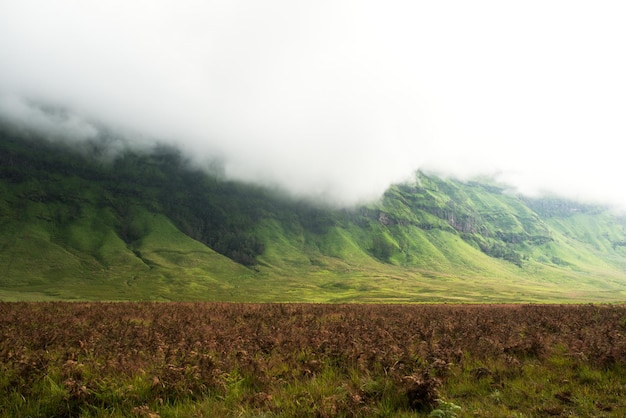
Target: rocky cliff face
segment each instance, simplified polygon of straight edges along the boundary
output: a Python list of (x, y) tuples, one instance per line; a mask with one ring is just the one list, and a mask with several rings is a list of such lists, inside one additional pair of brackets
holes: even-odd
[[(505, 188), (481, 183), (464, 183), (418, 173), (414, 184), (404, 184), (392, 186), (383, 199), (378, 217), (379, 222), (384, 225), (413, 225), (426, 230), (436, 229), (452, 230), (469, 243), (477, 246), (488, 255), (508, 260), (520, 265), (523, 255), (519, 251), (521, 246), (535, 246), (542, 245), (552, 240), (551, 234), (548, 227), (538, 214), (527, 205), (528, 199), (504, 193)], [(538, 207), (543, 204), (537, 201)]]

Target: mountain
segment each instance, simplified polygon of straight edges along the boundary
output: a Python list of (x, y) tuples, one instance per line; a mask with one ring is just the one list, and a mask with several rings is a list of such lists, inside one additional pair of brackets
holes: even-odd
[(466, 182), (419, 172), (411, 182), (391, 186), (379, 201), (353, 208), (339, 209), (282, 194), (278, 190), (226, 180), (216, 167), (211, 170), (195, 168), (178, 150), (165, 146), (137, 148), (111, 134), (80, 142), (44, 140), (38, 133), (5, 125), (0, 131), (0, 300), (175, 300), (361, 302), (561, 302), (621, 301), (626, 293), (626, 219), (605, 206), (577, 203), (555, 197), (531, 198), (520, 196), (489, 178)]

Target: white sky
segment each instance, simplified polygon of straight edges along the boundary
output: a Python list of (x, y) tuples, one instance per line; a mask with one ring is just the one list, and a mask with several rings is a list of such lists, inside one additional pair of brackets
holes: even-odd
[[(72, 138), (94, 135), (88, 120), (97, 120), (121, 129), (176, 142), (199, 162), (217, 156), (224, 159), (227, 174), (236, 178), (280, 185), (299, 195), (325, 196), (339, 203), (350, 203), (378, 196), (390, 183), (408, 178), (419, 167), (460, 176), (496, 173), (528, 194), (548, 189), (575, 198), (596, 199), (626, 207), (626, 167), (622, 144), (626, 138), (626, 3), (621, 1), (355, 1), (327, 0), (305, 1), (156, 1), (0, 0), (0, 113), (50, 130), (55, 123)], [(46, 116), (28, 107), (28, 99), (66, 107), (74, 111), (64, 120), (44, 121)]]

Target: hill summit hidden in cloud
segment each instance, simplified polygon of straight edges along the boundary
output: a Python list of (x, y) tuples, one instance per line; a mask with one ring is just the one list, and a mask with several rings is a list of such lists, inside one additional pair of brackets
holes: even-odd
[(552, 197), (528, 198), (511, 193), (505, 186), (487, 180), (463, 182), (417, 171), (414, 180), (391, 186), (378, 201), (343, 210), (292, 197), (264, 187), (233, 181), (191, 167), (177, 149), (157, 146), (141, 151), (124, 147), (114, 155), (106, 152), (106, 141), (96, 138), (77, 147), (45, 140), (36, 135), (4, 127), (0, 139), (0, 300), (172, 300), (354, 302), (541, 302), (622, 301), (626, 290), (626, 220), (606, 208)]

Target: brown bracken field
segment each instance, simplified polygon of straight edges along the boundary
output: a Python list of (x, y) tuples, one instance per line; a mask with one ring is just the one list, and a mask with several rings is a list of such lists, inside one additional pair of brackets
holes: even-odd
[(21, 302), (0, 304), (0, 416), (12, 417), (137, 416), (149, 417), (214, 416), (434, 416), (443, 417), (484, 416), (507, 417), (580, 416), (626, 416), (626, 306), (618, 305), (347, 305), (294, 304)]

